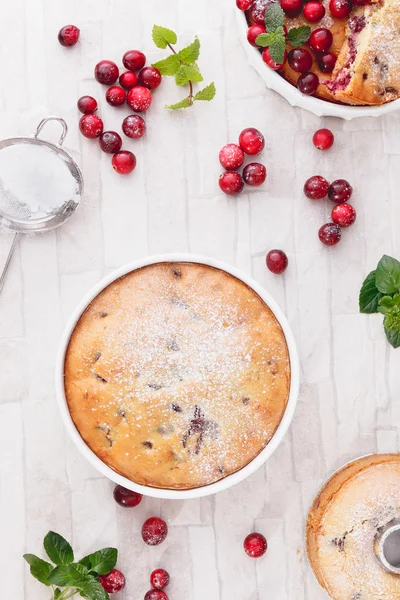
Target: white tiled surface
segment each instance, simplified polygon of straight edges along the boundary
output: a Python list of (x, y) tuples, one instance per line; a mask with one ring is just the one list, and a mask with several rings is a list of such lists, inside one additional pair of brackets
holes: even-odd
[[(128, 585), (120, 600), (140, 600), (147, 590), (149, 571), (162, 564), (172, 573), (169, 600), (323, 600), (306, 565), (303, 543), (303, 517), (316, 490), (332, 469), (365, 452), (398, 450), (400, 422), (400, 356), (384, 340), (380, 318), (358, 315), (357, 296), (363, 277), (385, 252), (400, 257), (400, 116), (349, 122), (319, 118), (292, 107), (268, 89), (248, 65), (236, 31), (233, 0), (147, 0), (143, 2), (123, 0), (15, 0), (2, 6), (0, 132), (2, 137), (32, 132), (43, 115), (60, 114), (71, 124), (67, 148), (83, 168), (87, 190), (79, 213), (62, 230), (21, 241), (0, 299), (0, 511), (1, 535), (2, 597), (18, 600), (48, 600), (48, 591), (32, 580), (20, 557), (24, 551), (39, 552), (44, 534), (52, 527), (71, 539), (79, 552), (105, 545), (117, 544)], [(302, 361), (302, 388), (297, 412), (289, 434), (265, 467), (244, 483), (216, 497), (181, 503), (146, 499), (138, 509), (122, 510), (112, 501), (112, 485), (85, 463), (66, 437), (54, 401), (53, 366), (58, 339), (65, 320), (79, 299), (103, 274), (137, 257), (167, 251), (188, 251), (208, 254), (239, 266), (268, 288), (285, 309), (297, 338)], [(162, 104), (176, 100), (181, 92), (169, 81), (158, 90), (147, 118), (148, 137), (125, 146), (135, 148), (139, 164), (133, 176), (122, 178), (112, 171), (108, 156), (101, 155), (95, 143), (78, 136), (76, 98), (86, 92), (99, 97), (103, 90), (92, 79), (93, 64), (104, 57), (119, 60), (126, 48), (141, 47), (153, 61), (166, 54), (153, 48), (150, 33), (154, 22), (179, 30), (182, 44), (199, 33), (202, 43), (201, 66), (207, 82), (214, 78), (219, 92), (215, 100), (179, 114), (168, 114)], [(266, 134), (266, 147), (262, 158), (268, 169), (268, 182), (262, 190), (248, 192), (235, 201), (218, 193), (218, 150), (225, 142), (234, 141), (244, 126), (256, 126)], [(316, 238), (317, 228), (327, 220), (329, 205), (308, 203), (301, 191), (305, 178), (315, 173), (351, 180), (359, 220), (337, 248), (325, 249)], [(145, 548), (138, 533), (145, 517), (160, 514), (170, 522), (170, 536), (160, 548)], [(243, 555), (242, 540), (254, 527), (267, 536), (270, 548), (265, 558), (255, 562)], [(271, 247), (283, 247), (290, 257), (290, 267), (284, 277), (275, 277), (265, 269), (264, 256)], [(70, 50), (59, 47), (56, 37), (59, 27), (72, 21), (82, 28), (81, 45)], [(313, 131), (323, 125), (333, 128), (337, 141), (330, 153), (320, 153), (310, 145)], [(100, 110), (108, 129), (119, 128), (122, 111), (103, 106)], [(4, 258), (10, 237), (0, 236), (0, 256)], [(49, 127), (48, 136), (58, 133)]]

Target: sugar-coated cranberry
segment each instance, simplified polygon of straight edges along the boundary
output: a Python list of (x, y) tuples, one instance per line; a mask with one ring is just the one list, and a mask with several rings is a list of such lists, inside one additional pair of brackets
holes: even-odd
[(77, 106), (80, 112), (84, 114), (91, 114), (97, 111), (98, 106), (97, 102), (93, 97), (89, 96), (83, 96), (77, 101)]
[(250, 186), (257, 186), (262, 185), (265, 181), (267, 172), (265, 166), (259, 163), (250, 163), (243, 169), (243, 179), (246, 184)]
[(272, 58), (270, 54), (270, 49), (267, 47), (263, 50), (262, 55), (263, 61), (272, 69), (277, 71), (282, 69), (287, 58), (287, 52), (285, 49), (284, 54), (283, 62), (281, 63), (276, 63)]
[(247, 32), (247, 37), (248, 41), (251, 45), (256, 47), (257, 46), (256, 41), (257, 37), (262, 34), (266, 32), (266, 28), (263, 26), (257, 24), (255, 25), (250, 26)]
[(116, 485), (113, 492), (113, 496), (115, 500), (120, 506), (125, 507), (135, 507), (139, 505), (143, 498), (142, 494), (127, 489), (120, 485)]
[(139, 139), (145, 134), (146, 130), (146, 124), (143, 118), (138, 115), (128, 115), (124, 120), (122, 124), (122, 130), (126, 136), (132, 139)]
[(150, 583), (153, 588), (158, 589), (164, 589), (169, 583), (170, 577), (167, 571), (163, 569), (156, 569), (151, 573), (150, 578)]
[(110, 85), (114, 84), (117, 80), (119, 76), (119, 70), (117, 66), (113, 61), (107, 60), (102, 60), (96, 65), (95, 70), (95, 77), (98, 82), (105, 85)]
[(337, 224), (333, 223), (327, 223), (320, 228), (318, 234), (320, 240), (324, 245), (331, 246), (336, 245), (340, 241), (342, 233), (340, 228)]
[(339, 179), (334, 181), (330, 184), (328, 192), (328, 196), (331, 201), (335, 203), (340, 204), (347, 202), (350, 198), (352, 194), (353, 189), (351, 185), (345, 179)]
[(127, 98), (127, 103), (129, 107), (133, 110), (137, 112), (143, 112), (149, 109), (152, 102), (152, 95), (150, 91), (146, 88), (142, 86), (137, 86), (128, 91)]
[(131, 173), (135, 169), (136, 165), (136, 159), (135, 155), (131, 152), (122, 150), (113, 155), (112, 161), (112, 165), (114, 169), (117, 173), (125, 175)]
[(283, 273), (286, 269), (288, 265), (288, 258), (286, 254), (282, 250), (276, 249), (272, 249), (274, 250), (269, 251), (266, 257), (266, 263), (267, 267), (271, 272), (275, 274), (279, 274)]
[(126, 99), (126, 91), (122, 87), (116, 86), (112, 86), (107, 90), (106, 95), (106, 101), (112, 106), (121, 106), (125, 103)]
[(314, 23), (320, 21), (325, 15), (325, 10), (324, 6), (321, 2), (314, 0), (316, 1), (311, 1), (306, 4), (305, 5), (303, 10), (305, 18), (310, 22)]
[(341, 227), (348, 227), (354, 223), (356, 219), (356, 212), (353, 206), (344, 202), (343, 204), (337, 204), (332, 210), (331, 216), (333, 222)]
[(123, 60), (124, 67), (128, 70), (133, 71), (137, 71), (143, 68), (146, 62), (146, 57), (141, 51), (137, 50), (131, 50), (124, 53)]
[(254, 0), (250, 13), (252, 21), (258, 24), (263, 25), (265, 22), (265, 15), (267, 7), (274, 1), (272, 0)]
[(322, 55), (318, 57), (318, 64), (321, 71), (325, 73), (330, 73), (334, 70), (337, 58), (337, 57), (334, 53), (329, 51)]
[(80, 29), (73, 25), (67, 25), (60, 30), (58, 34), (58, 39), (60, 44), (66, 47), (70, 47), (75, 45), (78, 41), (80, 36)]
[(327, 180), (321, 176), (312, 176), (305, 182), (304, 187), (304, 193), (309, 199), (318, 200), (325, 198), (328, 194), (329, 184)]
[(321, 53), (326, 52), (330, 47), (332, 45), (333, 39), (332, 33), (326, 28), (318, 28), (311, 33), (309, 40), (309, 44), (312, 49), (316, 52)]
[(134, 87), (138, 84), (138, 78), (137, 74), (131, 71), (126, 71), (120, 75), (119, 80), (120, 85), (125, 89), (130, 89)]
[(330, 0), (329, 7), (331, 13), (333, 17), (340, 19), (345, 18), (349, 15), (352, 9), (352, 4), (350, 0)]
[(154, 546), (161, 544), (165, 539), (168, 533), (168, 528), (167, 523), (163, 520), (156, 517), (152, 517), (145, 521), (142, 527), (142, 536), (143, 540), (147, 545)]
[(96, 115), (92, 114), (86, 114), (81, 117), (79, 124), (79, 127), (81, 132), (85, 137), (94, 139), (100, 136), (103, 130), (103, 122), (101, 118)]
[(99, 583), (100, 583), (107, 593), (115, 593), (121, 591), (125, 586), (126, 581), (123, 573), (116, 569), (114, 569), (105, 575), (100, 575), (98, 578)]
[(334, 142), (334, 134), (328, 129), (324, 128), (316, 131), (313, 136), (313, 143), (315, 147), (321, 150), (327, 150), (331, 148)]
[(257, 155), (261, 153), (264, 148), (265, 144), (265, 140), (263, 136), (260, 131), (254, 128), (246, 128), (240, 133), (239, 140), (239, 144), (244, 153), (248, 155)]
[(236, 170), (240, 168), (244, 161), (244, 153), (242, 149), (238, 145), (234, 144), (226, 144), (220, 151), (219, 156), (219, 160), (222, 166), (227, 170)]
[(102, 151), (110, 154), (114, 154), (120, 150), (122, 146), (122, 140), (120, 135), (116, 132), (110, 131), (106, 131), (101, 134), (99, 138), (99, 144)]
[(319, 80), (318, 76), (314, 73), (310, 72), (306, 72), (301, 74), (297, 82), (297, 87), (301, 93), (307, 95), (311, 95), (316, 92), (319, 84)]
[(219, 187), (225, 194), (230, 195), (237, 195), (241, 193), (244, 187), (244, 182), (240, 174), (234, 171), (228, 171), (220, 175), (219, 180)]
[(294, 17), (298, 16), (301, 12), (303, 8), (303, 1), (301, 0), (281, 0), (281, 6), (284, 11), (288, 16), (293, 18)]
[(258, 558), (262, 556), (266, 552), (267, 548), (267, 542), (265, 538), (262, 534), (256, 533), (252, 533), (247, 536), (244, 541), (244, 548), (247, 555), (253, 558)]
[(296, 48), (291, 50), (288, 54), (288, 61), (289, 65), (293, 70), (297, 72), (302, 73), (309, 71), (312, 65), (313, 60), (311, 54), (306, 49), (302, 48)]
[(253, 3), (253, 0), (236, 0), (236, 4), (239, 9), (243, 11), (246, 11), (250, 9)]
[(139, 76), (139, 81), (141, 85), (151, 90), (156, 88), (160, 85), (162, 80), (162, 76), (159, 70), (154, 67), (148, 66), (150, 67), (145, 67), (140, 71)]
[(144, 600), (168, 600), (168, 596), (167, 595), (164, 591), (156, 589), (152, 589), (154, 590), (149, 590), (146, 594), (144, 598)]

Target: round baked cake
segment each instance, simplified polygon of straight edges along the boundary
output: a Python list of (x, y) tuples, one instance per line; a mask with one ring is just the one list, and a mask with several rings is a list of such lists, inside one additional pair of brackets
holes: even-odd
[(310, 562), (319, 582), (333, 600), (398, 600), (400, 596), (400, 576), (387, 571), (379, 560), (375, 552), (376, 540), (385, 527), (400, 520), (400, 455), (395, 454), (368, 456), (350, 463), (332, 477), (324, 487), (314, 502), (307, 519), (307, 549)]
[(65, 363), (65, 393), (72, 419), (83, 440), (103, 462), (120, 474), (139, 484), (166, 489), (187, 489), (205, 486), (241, 469), (259, 454), (273, 436), (285, 411), (290, 391), (290, 359), (284, 333), (273, 313), (259, 296), (242, 281), (221, 270), (195, 263), (157, 263), (134, 271), (113, 282), (94, 299), (77, 323), (67, 349)]

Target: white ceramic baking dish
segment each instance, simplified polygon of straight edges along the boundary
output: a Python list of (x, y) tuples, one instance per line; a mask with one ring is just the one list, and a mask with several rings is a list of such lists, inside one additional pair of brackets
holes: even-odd
[[(116, 483), (145, 495), (159, 498), (172, 499), (183, 499), (196, 498), (212, 494), (226, 489), (243, 480), (257, 470), (273, 453), (285, 435), (293, 417), (297, 401), (299, 388), (299, 361), (295, 341), (288, 323), (282, 311), (270, 295), (258, 283), (236, 268), (209, 257), (187, 254), (167, 254), (140, 259), (113, 272), (100, 281), (82, 300), (78, 305), (69, 320), (62, 336), (56, 361), (56, 395), (62, 418), (68, 432), (76, 446), (86, 459), (99, 471), (105, 476)], [(289, 350), (291, 369), (290, 393), (288, 403), (282, 419), (274, 435), (268, 444), (255, 459), (239, 471), (226, 477), (218, 482), (198, 488), (187, 490), (179, 490), (161, 489), (139, 485), (117, 473), (98, 458), (82, 439), (71, 418), (66, 401), (64, 386), (64, 368), (65, 356), (71, 335), (81, 315), (94, 298), (105, 288), (115, 280), (136, 269), (159, 262), (190, 262), (204, 264), (223, 270), (241, 280), (253, 289), (265, 302), (273, 312), (282, 327)]]

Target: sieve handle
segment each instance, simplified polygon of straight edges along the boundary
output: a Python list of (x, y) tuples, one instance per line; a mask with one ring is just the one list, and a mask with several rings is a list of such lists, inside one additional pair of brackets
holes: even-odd
[(66, 122), (63, 118), (56, 116), (50, 116), (43, 119), (42, 120), (37, 127), (36, 131), (34, 135), (34, 138), (38, 138), (39, 135), (46, 123), (50, 121), (56, 121), (60, 123), (62, 125), (63, 131), (60, 137), (58, 144), (60, 146), (62, 145), (65, 139), (68, 132), (68, 127)]
[(3, 268), (3, 270), (0, 276), (0, 292), (1, 292), (8, 268), (10, 264), (13, 253), (15, 249), (18, 237), (18, 233), (15, 233), (13, 239), (5, 264)]

